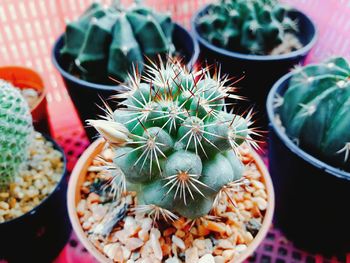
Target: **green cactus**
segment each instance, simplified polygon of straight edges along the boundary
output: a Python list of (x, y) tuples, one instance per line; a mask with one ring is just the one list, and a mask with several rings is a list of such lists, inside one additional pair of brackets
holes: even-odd
[(269, 54), (273, 49), (281, 44), (287, 34), (294, 34), (298, 31), (296, 22), (287, 16), (288, 8), (277, 2), (277, 0), (219, 0), (219, 2), (209, 5), (207, 13), (203, 15), (198, 19), (197, 24), (201, 34), (204, 38), (213, 44), (220, 47), (237, 52), (258, 54), (263, 55)]
[[(129, 91), (120, 95), (126, 101), (114, 113), (108, 110), (109, 114), (105, 120), (88, 120), (89, 124), (95, 127), (99, 132), (114, 148), (115, 153), (114, 164), (123, 171), (125, 179), (125, 187), (130, 190), (136, 190), (138, 197), (138, 203), (142, 211), (155, 209), (172, 218), (176, 213), (192, 219), (208, 214), (212, 207), (216, 196), (220, 193), (223, 188), (231, 185), (242, 177), (244, 167), (239, 158), (239, 146), (244, 142), (256, 146), (252, 136), (256, 134), (255, 129), (250, 127), (252, 123), (250, 113), (245, 117), (222, 111), (227, 107), (223, 99), (233, 96), (227, 83), (228, 77), (220, 78), (220, 73), (211, 78), (208, 69), (190, 72), (178, 61), (171, 60), (166, 63), (147, 65), (144, 79), (145, 83), (141, 84), (137, 81), (133, 81)], [(201, 107), (193, 107), (198, 102)], [(191, 95), (184, 95), (187, 91)]]
[(0, 152), (1, 150), (0, 159), (0, 189), (6, 189), (18, 173), (21, 165), (27, 159), (30, 142), (33, 135), (33, 128), (31, 114), (27, 101), (22, 96), (20, 92), (10, 84), (1, 80), (0, 83)]
[(61, 57), (69, 63), (68, 70), (73, 74), (78, 75), (85, 80), (98, 83), (111, 83), (109, 77), (121, 82), (127, 81), (128, 74), (135, 66), (140, 72), (143, 70), (144, 56), (149, 59), (153, 59), (160, 55), (165, 55), (173, 51), (173, 44), (171, 39), (174, 25), (169, 15), (156, 12), (138, 3), (127, 9), (118, 5), (118, 8), (114, 5), (108, 8), (104, 8), (99, 4), (94, 3), (88, 9), (78, 20), (67, 24), (64, 40), (64, 45), (60, 51)]
[(350, 67), (348, 62), (344, 58), (338, 57), (327, 60), (321, 64), (309, 65), (303, 68), (297, 68), (295, 72), (290, 80), (288, 89), (282, 98), (278, 99), (276, 105), (280, 106), (279, 111), (280, 117), (287, 134), (303, 148), (321, 159), (346, 170), (350, 170), (350, 164), (348, 156), (350, 149), (350, 135), (349, 131), (350, 123)]

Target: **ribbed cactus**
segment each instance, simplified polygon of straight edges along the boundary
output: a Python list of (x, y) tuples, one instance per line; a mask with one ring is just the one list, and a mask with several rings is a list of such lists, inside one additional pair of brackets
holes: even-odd
[(31, 114), (27, 101), (22, 96), (20, 92), (10, 84), (4, 81), (0, 80), (0, 189), (6, 189), (11, 182), (18, 173), (21, 165), (26, 159), (28, 154), (28, 150), (33, 133), (33, 128)]
[(145, 56), (151, 59), (155, 58), (159, 54), (168, 54), (172, 49), (172, 39), (173, 24), (169, 15), (158, 13), (140, 4), (136, 4), (127, 9), (115, 4), (108, 8), (104, 8), (99, 4), (93, 3), (78, 20), (67, 24), (64, 40), (65, 44), (61, 50), (62, 59), (68, 60), (71, 64), (70, 71), (84, 79), (89, 81), (103, 83), (108, 82), (110, 77), (122, 82), (126, 80), (133, 65), (137, 65), (139, 70), (142, 71)]
[(216, 3), (209, 5), (207, 13), (201, 16), (197, 22), (198, 27), (202, 36), (214, 45), (230, 50), (243, 53), (250, 53), (264, 55), (268, 54), (276, 47), (281, 44), (288, 33), (294, 34), (298, 29), (296, 21), (287, 16), (288, 9), (276, 0), (220, 0)]
[(113, 112), (107, 107), (108, 116), (102, 120), (88, 120), (89, 124), (95, 127), (100, 134), (114, 147), (115, 153), (114, 164), (121, 169), (124, 175), (113, 181), (118, 182), (118, 190), (125, 189), (136, 191), (140, 210), (172, 217), (177, 213), (188, 218), (196, 218), (207, 214), (213, 206), (213, 202), (218, 193), (225, 187), (229, 186), (241, 178), (244, 167), (238, 157), (239, 153), (238, 147), (245, 142), (256, 147), (256, 143), (251, 137), (257, 133), (255, 129), (250, 127), (252, 124), (250, 111), (245, 118), (225, 111), (226, 107), (225, 98), (238, 99), (236, 95), (232, 94), (234, 88), (227, 86), (229, 79), (216, 74), (212, 78), (206, 69), (190, 72), (178, 61), (170, 61), (165, 64), (161, 63), (148, 65), (142, 83), (137, 75), (129, 87), (130, 91), (116, 96), (124, 99), (122, 106)]
[(317, 157), (339, 167), (348, 170), (350, 169), (350, 162), (349, 158), (350, 144), (350, 67), (348, 62), (344, 58), (338, 57), (327, 60), (323, 63), (312, 65), (297, 69), (290, 80), (288, 89), (283, 98), (277, 99), (277, 106), (280, 106), (279, 111), (281, 120), (287, 134), (303, 148)]

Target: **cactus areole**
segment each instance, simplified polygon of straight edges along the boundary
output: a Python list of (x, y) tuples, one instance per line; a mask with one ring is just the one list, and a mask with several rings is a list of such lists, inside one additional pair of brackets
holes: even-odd
[(319, 64), (310, 65), (296, 68), (289, 82), (289, 87), (282, 98), (279, 94), (275, 99), (275, 107), (288, 136), (302, 148), (309, 152), (320, 159), (347, 171), (350, 171), (350, 131), (350, 65), (344, 58), (336, 57)]
[(228, 50), (241, 53), (262, 55), (275, 54), (281, 54), (301, 48), (301, 44), (295, 34), (298, 32), (298, 25), (296, 20), (291, 19), (288, 15), (289, 8), (283, 5), (276, 0), (220, 0), (209, 5), (204, 14), (200, 16), (196, 22), (197, 26), (202, 37), (215, 46)]
[(114, 173), (113, 188), (115, 193), (122, 194), (129, 190), (137, 192), (138, 206), (136, 210), (162, 215), (167, 218), (174, 218), (177, 214), (190, 218), (196, 218), (207, 214), (213, 206), (216, 197), (226, 187), (234, 187), (237, 182), (241, 182), (244, 166), (239, 157), (239, 148), (242, 143), (246, 143), (256, 147), (257, 143), (253, 138), (257, 133), (256, 129), (252, 128), (252, 112), (248, 111), (244, 116), (235, 115), (231, 112), (226, 112), (225, 98), (240, 99), (233, 93), (235, 88), (228, 86), (230, 79), (226, 76), (220, 76), (219, 70), (211, 77), (208, 68), (190, 72), (180, 62), (169, 59), (167, 63), (147, 65), (142, 83), (137, 74), (126, 88), (130, 91), (114, 96), (125, 99), (121, 106), (114, 112), (106, 105), (107, 116), (103, 119), (86, 121), (91, 125), (106, 139), (115, 151), (114, 168), (109, 167), (110, 172)]
[(22, 163), (27, 159), (30, 142), (32, 139), (34, 129), (32, 123), (32, 119), (29, 107), (27, 102), (21, 94), (19, 90), (6, 81), (0, 80), (0, 190), (6, 190), (15, 177), (17, 176)]
[(107, 8), (98, 3), (93, 3), (78, 20), (68, 23), (64, 37), (64, 46), (60, 51), (61, 59), (68, 61), (69, 66), (68, 71), (87, 81), (99, 83), (110, 83), (109, 77), (123, 83), (128, 77), (128, 73), (131, 69), (133, 65), (137, 65), (140, 72), (143, 70), (144, 58), (155, 59), (159, 53), (165, 55), (174, 51), (174, 47), (172, 43), (172, 34), (174, 25), (169, 15), (165, 13), (158, 13), (153, 10), (138, 3), (126, 9), (117, 3)]

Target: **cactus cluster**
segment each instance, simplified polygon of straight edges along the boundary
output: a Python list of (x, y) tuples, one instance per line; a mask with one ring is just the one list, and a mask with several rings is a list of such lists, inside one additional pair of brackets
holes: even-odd
[[(189, 71), (178, 61), (170, 60), (166, 63), (161, 62), (146, 66), (145, 74), (142, 78), (142, 84), (139, 76), (134, 77), (132, 82), (128, 85), (129, 91), (125, 93), (116, 95), (116, 97), (125, 99), (114, 112), (107, 106), (107, 118), (98, 120), (88, 120), (88, 124), (92, 125), (109, 143), (113, 148), (115, 153), (114, 164), (115, 179), (113, 181), (121, 193), (126, 190), (137, 191), (138, 209), (156, 214), (171, 217), (177, 214), (193, 219), (208, 214), (212, 207), (216, 196), (221, 193), (222, 188), (231, 186), (241, 178), (244, 167), (239, 158), (239, 146), (245, 142), (257, 147), (257, 142), (253, 138), (257, 133), (256, 129), (252, 128), (252, 111), (247, 111), (244, 117), (226, 111), (225, 99), (229, 98), (234, 99), (240, 98), (233, 93), (234, 88), (229, 86), (230, 79), (226, 76), (221, 76), (218, 70), (212, 78), (207, 68), (197, 71)], [(123, 173), (116, 173), (119, 168)]]
[(6, 189), (18, 173), (22, 163), (26, 160), (28, 153), (29, 147), (33, 134), (33, 129), (31, 113), (27, 101), (22, 96), (19, 90), (12, 86), (10, 83), (0, 80), (0, 189)]
[(110, 77), (122, 82), (127, 79), (128, 73), (134, 64), (142, 71), (145, 56), (153, 60), (158, 54), (166, 54), (173, 51), (172, 39), (173, 23), (169, 15), (164, 13), (158, 13), (140, 4), (135, 4), (126, 10), (117, 3), (107, 8), (98, 3), (93, 3), (78, 20), (67, 24), (64, 39), (64, 45), (60, 51), (62, 59), (68, 61), (70, 66), (69, 71), (80, 76), (84, 80), (101, 83), (108, 83)]
[(289, 87), (283, 97), (277, 98), (276, 103), (282, 124), (285, 128), (287, 134), (292, 139), (302, 148), (323, 160), (348, 171), (350, 170), (350, 162), (349, 158), (350, 144), (350, 134), (349, 130), (350, 126), (350, 65), (344, 58), (336, 57), (319, 64), (309, 65), (305, 67), (296, 69), (289, 82)]
[(197, 21), (197, 25), (202, 36), (211, 43), (219, 47), (236, 52), (253, 54), (266, 55), (282, 43), (288, 34), (295, 35), (298, 29), (296, 21), (292, 20), (288, 15), (288, 8), (281, 4), (276, 0), (220, 0), (216, 3), (210, 4), (205, 14), (199, 17)]

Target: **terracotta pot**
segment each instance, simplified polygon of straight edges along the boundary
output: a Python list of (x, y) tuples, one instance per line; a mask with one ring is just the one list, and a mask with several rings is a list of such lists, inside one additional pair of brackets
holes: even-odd
[[(98, 139), (88, 147), (80, 158), (72, 172), (68, 187), (68, 196), (67, 200), (68, 204), (68, 211), (72, 226), (76, 234), (80, 241), (89, 252), (100, 262), (113, 262), (97, 249), (88, 239), (82, 228), (76, 211), (76, 207), (81, 198), (80, 191), (80, 186), (84, 183), (87, 170), (91, 163), (102, 150), (105, 143), (104, 139)], [(268, 207), (266, 211), (262, 226), (252, 242), (244, 252), (234, 262), (242, 262), (250, 256), (263, 240), (268, 232), (272, 222), (274, 207), (274, 192), (272, 182), (266, 166), (256, 152), (251, 152), (253, 158), (258, 169), (263, 176), (263, 179), (267, 189), (268, 199)]]
[(17, 66), (8, 66), (4, 67), (0, 67), (0, 79), (6, 80), (11, 83), (16, 87), (21, 88), (19, 89), (30, 88), (35, 89), (40, 95), (37, 101), (32, 108), (31, 112), (33, 119), (33, 123), (36, 130), (45, 134), (49, 134), (49, 129), (47, 107), (47, 101), (46, 97), (47, 91), (42, 79), (38, 73), (28, 68)]

